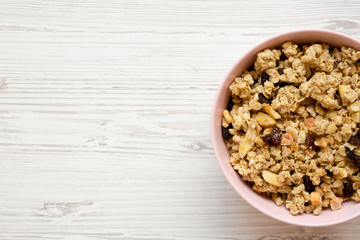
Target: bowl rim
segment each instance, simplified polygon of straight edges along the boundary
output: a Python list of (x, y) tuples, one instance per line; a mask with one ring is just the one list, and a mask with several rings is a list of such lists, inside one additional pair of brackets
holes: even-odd
[[(218, 146), (223, 139), (216, 139), (215, 132), (218, 127), (215, 122), (217, 109), (217, 103), (222, 95), (222, 91), (223, 86), (227, 83), (233, 72), (240, 63), (243, 62), (248, 55), (251, 55), (254, 50), (260, 48), (264, 44), (271, 41), (275, 41), (282, 38), (296, 34), (305, 34), (312, 33), (321, 34), (321, 33), (333, 35), (340, 38), (344, 38), (349, 41), (356, 42), (360, 44), (360, 41), (345, 34), (334, 31), (321, 29), (305, 29), (303, 30), (298, 30), (281, 33), (265, 39), (256, 44), (244, 53), (233, 65), (227, 72), (218, 86), (217, 91), (214, 98), (211, 112), (210, 127), (212, 146), (216, 159), (221, 170), (228, 182), (237, 193), (248, 203), (253, 207), (264, 214), (272, 218), (285, 223), (299, 226), (308, 227), (321, 227), (330, 226), (342, 223), (355, 218), (360, 215), (360, 211), (353, 214), (347, 217), (344, 217), (338, 220), (335, 220), (324, 223), (291, 222), (280, 217), (263, 210), (259, 206), (248, 199), (243, 192), (236, 187), (234, 182), (230, 180), (230, 176), (226, 172), (225, 165), (221, 164), (222, 161), (220, 155), (220, 151)], [(277, 207), (275, 203), (273, 207)]]

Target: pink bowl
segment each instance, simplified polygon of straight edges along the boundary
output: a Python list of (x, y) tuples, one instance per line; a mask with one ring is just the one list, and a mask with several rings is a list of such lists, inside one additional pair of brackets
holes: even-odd
[(280, 47), (281, 43), (288, 41), (292, 41), (300, 44), (317, 42), (326, 43), (333, 46), (339, 47), (345, 45), (356, 49), (360, 49), (360, 42), (354, 39), (342, 34), (330, 31), (322, 30), (300, 30), (279, 35), (271, 38), (257, 45), (244, 55), (233, 67), (222, 82), (216, 95), (212, 111), (211, 120), (211, 130), (213, 147), (216, 158), (226, 178), (238, 194), (244, 198), (247, 202), (260, 211), (273, 218), (290, 224), (314, 227), (327, 226), (344, 222), (357, 217), (360, 213), (360, 203), (356, 203), (352, 201), (343, 203), (342, 209), (333, 212), (331, 209), (323, 210), (319, 216), (315, 216), (311, 214), (304, 214), (296, 216), (291, 215), (289, 211), (283, 206), (279, 207), (271, 200), (262, 196), (251, 189), (241, 178), (238, 173), (234, 171), (229, 161), (230, 156), (221, 134), (221, 126), (222, 112), (226, 107), (230, 97), (228, 88), (234, 78), (240, 74), (252, 65), (258, 52), (267, 48), (273, 48)]

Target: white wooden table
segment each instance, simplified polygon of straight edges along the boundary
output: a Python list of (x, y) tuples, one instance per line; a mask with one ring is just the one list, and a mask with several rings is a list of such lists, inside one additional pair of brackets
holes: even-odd
[(211, 106), (218, 85), (231, 65), (253, 45), (273, 35), (294, 29), (317, 28), (335, 30), (360, 39), (360, 2), (356, 0), (348, 1), (266, 1), (173, 1), (66, 0), (62, 1), (32, 0), (0, 0), (0, 75), (2, 79), (0, 91), (0, 239), (262, 239), (356, 239), (359, 233), (360, 218), (329, 228), (308, 228), (292, 226), (273, 220), (254, 209), (235, 193), (225, 179), (218, 166), (212, 151), (209, 128)]

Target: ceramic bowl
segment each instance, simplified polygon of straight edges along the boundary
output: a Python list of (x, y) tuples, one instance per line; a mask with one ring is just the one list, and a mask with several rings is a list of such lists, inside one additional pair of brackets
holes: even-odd
[(340, 223), (357, 217), (360, 213), (360, 203), (356, 203), (352, 201), (345, 202), (340, 210), (334, 211), (330, 209), (323, 210), (320, 215), (316, 216), (312, 214), (303, 214), (296, 216), (291, 215), (289, 211), (283, 206), (278, 207), (272, 200), (257, 193), (246, 183), (242, 180), (240, 176), (232, 167), (229, 161), (230, 156), (221, 134), (221, 128), (222, 112), (226, 107), (230, 97), (228, 88), (232, 81), (254, 63), (257, 53), (267, 48), (278, 48), (283, 42), (292, 41), (298, 44), (321, 43), (325, 43), (336, 47), (347, 46), (360, 50), (360, 41), (339, 33), (325, 30), (302, 30), (282, 34), (271, 38), (257, 45), (251, 49), (244, 55), (240, 59), (231, 69), (220, 85), (214, 101), (211, 118), (211, 130), (213, 147), (216, 158), (220, 167), (228, 181), (237, 193), (251, 205), (263, 213), (273, 218), (290, 224), (315, 227), (326, 226)]

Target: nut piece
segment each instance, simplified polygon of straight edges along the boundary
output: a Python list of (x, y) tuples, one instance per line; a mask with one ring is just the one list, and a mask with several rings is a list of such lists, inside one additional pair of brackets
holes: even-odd
[(223, 113), (223, 115), (227, 123), (232, 123), (233, 119), (229, 111), (228, 110), (224, 110)]
[(345, 100), (344, 95), (349, 89), (350, 91), (351, 87), (350, 85), (339, 85), (339, 94), (341, 99), (343, 103), (346, 102), (346, 98)]
[(273, 118), (266, 114), (262, 112), (260, 112), (256, 115), (255, 119), (258, 123), (260, 126), (265, 127), (270, 127), (275, 125), (276, 123), (276, 122)]
[(245, 136), (245, 140), (244, 141), (239, 149), (239, 153), (241, 158), (244, 158), (249, 151), (250, 151), (254, 144), (254, 140), (256, 136), (256, 129), (254, 128), (248, 128), (248, 130)]
[(269, 104), (264, 104), (263, 107), (267, 114), (269, 114), (272, 118), (276, 119), (280, 119), (281, 118), (280, 114), (275, 111)]
[(330, 123), (332, 124), (329, 124), (328, 128), (327, 126), (326, 134), (332, 134), (336, 132), (337, 128), (336, 124), (334, 123)]
[(331, 119), (337, 116), (338, 116), (338, 111), (336, 110), (329, 110), (325, 115), (325, 117)]
[(319, 168), (315, 170), (316, 174), (320, 177), (322, 177), (326, 175), (326, 170), (322, 168)]
[(360, 110), (360, 101), (357, 101), (355, 102), (350, 105), (350, 109), (354, 112), (359, 112)]
[(341, 209), (341, 205), (343, 202), (343, 200), (341, 198), (337, 197), (335, 198), (333, 198), (330, 202), (331, 209), (334, 211), (337, 210)]
[(322, 210), (322, 206), (320, 205), (316, 207), (313, 212), (314, 215), (319, 215), (320, 214)]
[(317, 192), (312, 192), (310, 195), (310, 197), (312, 205), (318, 206), (322, 205), (322, 199), (321, 195)]
[(360, 121), (360, 113), (358, 112), (354, 113), (351, 115), (351, 118), (354, 122), (359, 123)]
[(284, 183), (285, 182), (281, 181), (278, 175), (272, 172), (267, 170), (263, 170), (262, 173), (262, 175), (265, 181), (272, 185), (279, 187), (283, 185)]
[(298, 139), (298, 143), (305, 143), (306, 136), (306, 132), (302, 130), (299, 132)]
[(306, 109), (312, 117), (315, 117), (317, 114), (314, 107), (312, 105), (308, 105), (310, 106), (306, 107)]
[(346, 178), (348, 174), (347, 173), (345, 169), (343, 168), (337, 168), (337, 170), (336, 168), (334, 172), (335, 174), (335, 178), (337, 179), (341, 179)]
[(320, 138), (314, 141), (316, 142), (314, 142), (315, 146), (317, 146), (322, 148), (326, 148), (328, 143), (329, 143), (329, 142), (328, 138), (322, 137)]
[(337, 188), (343, 185), (343, 181), (339, 179), (335, 181), (332, 183), (332, 184), (334, 188)]

